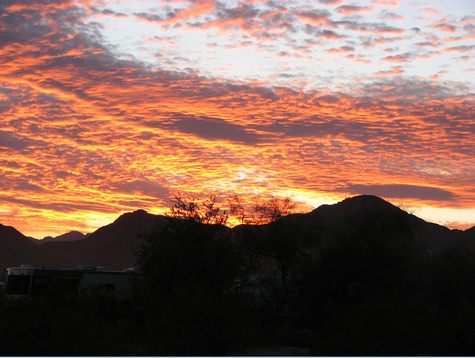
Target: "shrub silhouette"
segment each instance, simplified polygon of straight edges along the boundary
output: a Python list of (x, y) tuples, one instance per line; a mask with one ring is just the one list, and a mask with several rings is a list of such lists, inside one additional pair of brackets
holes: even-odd
[(244, 328), (244, 318), (248, 315), (243, 310), (244, 306), (234, 294), (233, 287), (242, 270), (241, 257), (232, 245), (225, 227), (218, 225), (202, 224), (193, 220), (173, 219), (145, 240), (144, 247), (138, 257), (138, 263), (142, 273), (141, 288), (143, 310), (148, 336), (147, 345), (150, 349), (149, 354), (199, 354), (204, 355), (225, 354), (239, 346), (241, 340), (245, 340), (249, 330)]
[(360, 216), (357, 204), (340, 217), (327, 208), (322, 212), (329, 219), (314, 223), (316, 216), (292, 215), (261, 225), (243, 225), (233, 229), (223, 226), (228, 215), (212, 200), (203, 206), (195, 201), (193, 205), (181, 198), (180, 209), (174, 211), (146, 238), (137, 258), (140, 274), (135, 283), (134, 295), (129, 301), (117, 302), (100, 296), (91, 298), (44, 296), (30, 301), (9, 301), (0, 295), (0, 345), (2, 355), (200, 355), (251, 354), (267, 347), (269, 353), (289, 352), (280, 346), (295, 346), (298, 352), (317, 355), (469, 355), (475, 353), (475, 285), (475, 252), (470, 241), (448, 241), (443, 249), (429, 251), (412, 233), (410, 221), (396, 209), (379, 209), (374, 216)]

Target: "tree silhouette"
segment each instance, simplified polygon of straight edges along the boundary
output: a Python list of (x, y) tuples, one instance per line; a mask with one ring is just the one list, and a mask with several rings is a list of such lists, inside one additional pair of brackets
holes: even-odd
[(275, 197), (264, 199), (257, 197), (252, 199), (250, 204), (246, 205), (238, 195), (233, 195), (228, 201), (229, 209), (229, 213), (238, 219), (241, 224), (250, 224), (255, 225), (264, 224), (276, 221), (281, 218), (290, 214), (296, 209), (297, 205), (291, 198), (287, 197), (283, 198)]
[(209, 224), (226, 225), (228, 218), (228, 214), (226, 210), (221, 209), (218, 205), (218, 197), (214, 194), (202, 201), (199, 201), (193, 197), (185, 198), (178, 192), (171, 200), (172, 204), (173, 204), (168, 215), (175, 218), (191, 220), (203, 224)]
[(223, 225), (227, 220), (227, 213), (219, 208), (216, 196), (211, 196), (206, 200), (185, 199), (178, 194), (172, 201), (173, 206), (170, 210), (169, 219), (166, 223), (156, 228), (155, 232), (145, 239), (142, 247), (138, 254), (138, 266), (142, 275), (139, 287), (143, 310), (145, 324), (150, 340), (146, 343), (150, 350), (146, 353), (177, 354), (224, 354), (246, 336), (248, 331), (239, 325), (247, 315), (242, 310), (234, 287), (244, 268), (241, 255), (232, 241), (227, 227)]

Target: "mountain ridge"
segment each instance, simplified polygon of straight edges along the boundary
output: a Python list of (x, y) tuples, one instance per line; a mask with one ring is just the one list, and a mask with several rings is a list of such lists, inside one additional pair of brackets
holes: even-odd
[[(34, 244), (32, 240), (14, 228), (0, 224), (0, 270), (12, 265), (31, 264), (55, 267), (72, 267), (83, 264), (94, 264), (113, 269), (121, 269), (135, 265), (135, 255), (145, 237), (159, 226), (171, 219), (167, 216), (151, 214), (141, 209), (121, 214), (111, 223), (100, 228), (78, 240), (49, 240), (39, 245)], [(436, 250), (448, 244), (463, 241), (475, 246), (475, 227), (464, 231), (450, 229), (444, 226), (425, 221), (376, 196), (368, 195), (362, 195), (345, 199), (333, 205), (322, 205), (308, 213), (300, 214), (292, 214), (278, 220), (284, 222), (291, 222), (301, 232), (311, 236), (313, 241), (330, 241), (343, 236), (376, 234), (384, 236), (402, 228), (410, 235), (426, 250)], [(240, 225), (229, 229), (235, 232), (246, 232)]]
[(41, 243), (43, 243), (53, 241), (59, 242), (62, 241), (73, 241), (80, 240), (84, 239), (87, 235), (82, 233), (78, 231), (73, 230), (68, 232), (61, 235), (55, 236), (56, 237), (48, 236), (45, 237), (41, 240), (37, 240)]
[(10, 238), (24, 240), (33, 239), (29, 237), (28, 237), (12, 226), (10, 226), (4, 225), (0, 223), (0, 239), (12, 239)]

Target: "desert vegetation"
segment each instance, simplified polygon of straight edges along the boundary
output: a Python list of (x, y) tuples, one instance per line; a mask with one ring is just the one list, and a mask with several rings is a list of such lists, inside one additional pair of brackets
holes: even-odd
[(290, 214), (293, 203), (288, 199), (269, 202), (248, 214), (234, 197), (233, 211), (241, 216), (243, 224), (231, 229), (225, 225), (231, 212), (221, 209), (215, 196), (201, 201), (176, 196), (173, 200), (167, 219), (143, 238), (143, 244), (137, 254), (137, 266), (140, 273), (134, 281), (134, 291), (129, 300), (119, 302), (106, 297), (38, 297), (23, 301), (0, 300), (0, 338), (2, 354), (11, 355), (245, 355), (249, 354), (372, 355), (444, 355), (473, 354), (475, 350), (473, 322), (475, 318), (475, 253), (470, 241), (447, 242), (436, 250), (429, 249), (414, 233), (412, 216), (377, 198), (367, 198), (342, 205), (333, 211), (326, 208), (309, 215)]

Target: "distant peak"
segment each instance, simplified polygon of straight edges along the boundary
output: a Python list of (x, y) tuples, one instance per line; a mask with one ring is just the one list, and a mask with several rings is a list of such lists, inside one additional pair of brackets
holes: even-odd
[(140, 218), (148, 216), (153, 214), (150, 214), (146, 211), (142, 209), (141, 209), (131, 212), (127, 212), (119, 216), (115, 221), (116, 222), (126, 220), (133, 218)]
[(54, 237), (50, 236), (44, 237), (42, 241), (46, 242), (55, 241), (59, 242), (60, 241), (74, 241), (82, 239), (86, 237), (87, 236), (82, 233), (78, 231), (74, 230), (61, 235)]
[(83, 233), (75, 230), (74, 230), (58, 236), (57, 235), (56, 239), (61, 238), (67, 238), (65, 237), (72, 238), (81, 238), (85, 236)]
[(357, 196), (356, 196), (344, 199), (341, 203), (348, 202), (376, 202), (390, 204), (390, 203), (383, 199), (377, 196), (373, 195), (359, 195)]
[(370, 207), (380, 208), (387, 207), (397, 208), (396, 206), (385, 200), (377, 196), (371, 195), (358, 195), (358, 196), (347, 198), (340, 202), (335, 205), (342, 206), (359, 206), (371, 208)]
[(313, 214), (318, 212), (339, 209), (354, 211), (364, 210), (367, 211), (374, 211), (401, 210), (396, 206), (385, 200), (377, 196), (371, 195), (360, 195), (348, 198), (347, 198), (333, 205), (323, 205), (312, 211)]
[(0, 230), (4, 231), (15, 232), (22, 234), (17, 230), (17, 229), (11, 226), (7, 226), (7, 225), (0, 224)]
[(148, 212), (142, 209), (139, 209), (131, 212), (122, 213), (124, 214), (120, 215), (120, 217), (126, 216), (137, 215), (147, 215), (148, 213)]
[(8, 226), (0, 224), (0, 239), (5, 238), (13, 238), (11, 237), (18, 238), (28, 238), (15, 228), (11, 226)]
[(133, 212), (135, 214), (148, 214), (148, 212), (142, 209), (139, 209)]

